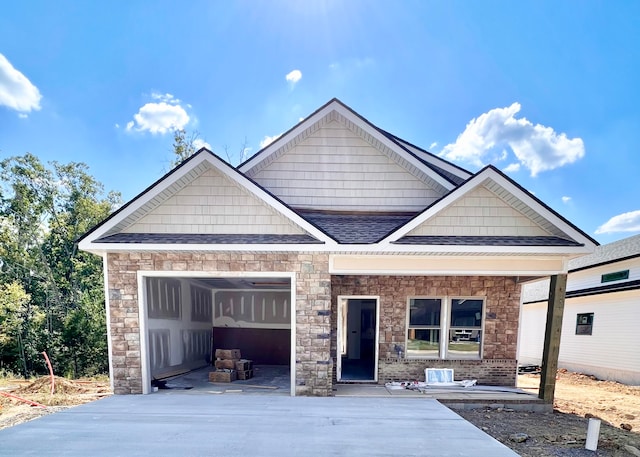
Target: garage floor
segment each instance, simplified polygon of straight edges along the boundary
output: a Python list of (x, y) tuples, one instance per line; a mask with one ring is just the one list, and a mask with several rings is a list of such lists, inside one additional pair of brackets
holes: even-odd
[(208, 380), (209, 371), (214, 371), (214, 367), (206, 367), (182, 375), (167, 379), (166, 389), (159, 389), (157, 393), (164, 394), (188, 393), (199, 394), (205, 393), (212, 394), (249, 394), (272, 395), (290, 395), (290, 371), (288, 366), (276, 365), (255, 365), (254, 370), (254, 377), (247, 380), (237, 380), (230, 383), (213, 383)]

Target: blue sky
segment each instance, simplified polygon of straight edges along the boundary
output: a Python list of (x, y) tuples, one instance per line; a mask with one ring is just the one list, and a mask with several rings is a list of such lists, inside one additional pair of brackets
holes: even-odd
[(237, 165), (244, 154), (254, 154), (267, 140), (285, 131), (335, 96), (379, 127), (473, 171), (490, 162), (603, 244), (640, 232), (640, 64), (640, 1), (464, 1), (259, 1), (27, 1), (3, 3), (0, 18), (0, 158), (32, 152), (44, 161), (85, 162), (106, 190), (118, 190), (126, 202), (170, 169), (173, 126), (197, 132), (213, 151)]

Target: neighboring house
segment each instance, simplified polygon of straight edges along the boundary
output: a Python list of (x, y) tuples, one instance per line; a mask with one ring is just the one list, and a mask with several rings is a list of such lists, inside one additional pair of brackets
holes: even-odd
[(257, 364), (279, 364), (291, 367), (291, 395), (331, 395), (334, 382), (380, 382), (424, 378), (425, 367), (455, 368), (457, 378), (474, 378), (484, 384), (515, 385), (521, 281), (565, 273), (568, 259), (594, 252), (596, 242), (491, 165), (473, 174), (374, 126), (335, 98), (235, 169), (204, 148), (156, 182), (80, 239), (79, 248), (104, 257), (111, 376), (116, 393), (150, 393), (152, 378), (203, 365), (214, 348), (238, 348)]
[[(640, 290), (640, 234), (632, 237), (597, 247), (593, 254), (569, 261), (565, 304), (559, 356), (559, 367), (596, 376), (601, 379), (614, 380), (627, 384), (640, 385)], [(523, 285), (522, 298), (523, 302), (518, 357), (521, 364), (541, 364), (549, 288), (549, 279)]]

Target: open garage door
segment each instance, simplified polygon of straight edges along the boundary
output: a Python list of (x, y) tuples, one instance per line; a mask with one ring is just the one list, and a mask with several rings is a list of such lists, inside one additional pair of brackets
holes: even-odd
[(292, 356), (292, 312), (294, 313), (291, 277), (276, 278), (268, 277), (162, 277), (147, 276), (142, 279), (145, 304), (142, 331), (147, 335), (142, 356), (146, 381), (150, 385), (153, 379), (162, 379), (211, 365), (215, 349), (240, 349), (243, 358), (253, 360), (254, 365), (290, 367)]

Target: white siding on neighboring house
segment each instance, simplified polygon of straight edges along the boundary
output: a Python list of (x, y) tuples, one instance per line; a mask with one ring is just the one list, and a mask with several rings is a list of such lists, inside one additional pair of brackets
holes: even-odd
[(532, 364), (535, 365), (540, 365), (542, 360), (547, 312), (547, 302), (541, 303), (534, 303), (523, 305), (521, 323), (519, 329), (519, 339), (518, 360), (519, 364), (524, 365)]
[(260, 169), (250, 177), (291, 206), (300, 208), (317, 209), (371, 211), (420, 211), (442, 196), (442, 191), (436, 190), (339, 122), (332, 120), (322, 126), (296, 145)]
[[(565, 306), (559, 358), (559, 367), (574, 371), (591, 374), (601, 379), (608, 379), (640, 386), (640, 352), (638, 348), (640, 325), (640, 291), (633, 290), (566, 299)], [(541, 359), (546, 317), (547, 302), (523, 305), (523, 316), (520, 333), (519, 363), (540, 363)], [(576, 324), (577, 314), (594, 313), (592, 335), (576, 335)]]
[(173, 233), (242, 234), (305, 234), (302, 229), (232, 181), (219, 171), (210, 168), (190, 183), (123, 231), (127, 233)]
[(509, 205), (487, 188), (480, 186), (464, 196), (429, 220), (412, 230), (408, 235), (413, 236), (548, 236), (551, 234), (534, 223), (531, 219)]
[[(640, 364), (639, 337), (640, 324), (639, 291), (629, 291), (583, 297), (579, 297), (568, 300), (569, 304), (565, 311), (563, 326), (559, 363), (569, 369), (575, 371), (586, 371), (600, 378), (607, 379), (616, 379), (640, 385)], [(594, 313), (592, 335), (576, 335), (576, 315), (583, 313)]]
[[(612, 285), (640, 279), (640, 261), (636, 258), (583, 270), (572, 272), (569, 276), (567, 286), (567, 291), (571, 291), (578, 290), (606, 285)], [(602, 282), (602, 275), (623, 271), (629, 270), (629, 278), (617, 281)]]

